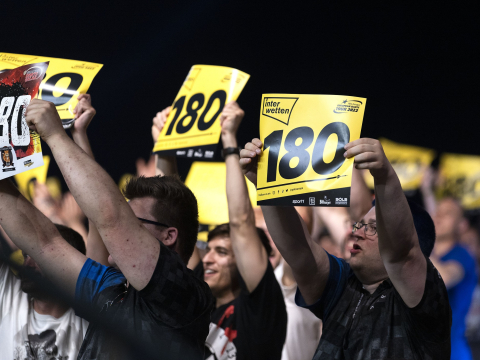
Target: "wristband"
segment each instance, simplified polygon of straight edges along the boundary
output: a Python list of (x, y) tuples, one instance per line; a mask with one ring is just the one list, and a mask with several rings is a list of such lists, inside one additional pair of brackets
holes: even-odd
[(237, 147), (230, 147), (222, 149), (222, 158), (226, 159), (225, 158), (229, 155), (234, 154), (240, 155), (240, 149)]

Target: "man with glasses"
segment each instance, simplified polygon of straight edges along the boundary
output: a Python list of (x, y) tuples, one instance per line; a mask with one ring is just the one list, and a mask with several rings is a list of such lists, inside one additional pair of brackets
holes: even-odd
[[(349, 264), (327, 253), (310, 236), (302, 220), (293, 207), (262, 207), (269, 232), (286, 261), (290, 264), (298, 284), (296, 299), (297, 305), (307, 308), (324, 321), (323, 334), (313, 360), (334, 359), (425, 359), (446, 360), (450, 358), (450, 335), (451, 313), (445, 286), (438, 272), (428, 258), (435, 242), (435, 233), (433, 221), (425, 210), (406, 200), (397, 176), (385, 155), (379, 141), (365, 138), (346, 144), (344, 157), (354, 159), (356, 169), (369, 169), (375, 180), (375, 204), (353, 228), (354, 243)], [(257, 153), (261, 156), (262, 142), (254, 138), (241, 153), (241, 162), (245, 174), (252, 182), (256, 182)]]
[(15, 244), (27, 252), (38, 264), (46, 276), (58, 285), (70, 296), (83, 306), (82, 315), (88, 310), (96, 315), (91, 321), (77, 359), (203, 359), (204, 342), (209, 330), (210, 315), (214, 302), (209, 286), (197, 278), (185, 267), (196, 243), (198, 224), (198, 207), (193, 193), (176, 177), (135, 178), (126, 187), (125, 196), (131, 200), (128, 204), (109, 175), (88, 155), (66, 135), (54, 104), (33, 98), (27, 109), (26, 119), (30, 129), (35, 130), (49, 146), (73, 196), (85, 214), (93, 224), (119, 270), (99, 264), (74, 249), (63, 240), (53, 224), (25, 199), (9, 181), (0, 181), (0, 223)]

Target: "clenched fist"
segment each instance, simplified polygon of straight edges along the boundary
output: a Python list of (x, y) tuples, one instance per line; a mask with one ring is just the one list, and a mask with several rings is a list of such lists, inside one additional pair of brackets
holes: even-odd
[(26, 119), (28, 127), (39, 134), (43, 140), (47, 142), (54, 135), (61, 134), (65, 134), (65, 130), (63, 128), (62, 123), (55, 106), (53, 103), (37, 99), (32, 99), (26, 111)]

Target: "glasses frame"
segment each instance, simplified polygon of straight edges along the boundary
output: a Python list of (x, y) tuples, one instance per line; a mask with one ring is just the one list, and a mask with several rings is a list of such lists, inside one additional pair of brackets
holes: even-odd
[[(367, 225), (369, 225), (373, 227), (374, 224), (370, 223), (356, 222), (353, 225), (352, 230), (352, 234), (361, 229), (362, 228), (364, 228), (364, 232), (365, 236), (373, 236), (377, 234), (377, 230), (375, 225), (373, 234), (367, 234)], [(359, 225), (360, 223), (360, 227)]]
[(155, 225), (169, 228), (171, 226), (161, 223), (155, 221), (142, 218), (138, 217), (136, 218), (139, 219), (141, 221), (146, 223)]

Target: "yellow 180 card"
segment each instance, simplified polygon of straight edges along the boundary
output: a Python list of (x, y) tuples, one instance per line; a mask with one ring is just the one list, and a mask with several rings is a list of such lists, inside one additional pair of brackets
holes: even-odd
[(204, 65), (194, 65), (187, 76), (172, 106), (171, 112), (161, 133), (154, 147), (153, 152), (180, 157), (194, 158), (204, 160), (213, 158), (221, 133), (219, 118), (224, 106), (229, 102), (238, 98), (250, 76), (242, 71), (228, 67)]
[(344, 145), (359, 138), (365, 109), (366, 99), (352, 96), (284, 94), (263, 94), (260, 117), (260, 136), (263, 143), (263, 154), (259, 160), (257, 182), (257, 205), (302, 206), (349, 206), (353, 159), (344, 158)]

